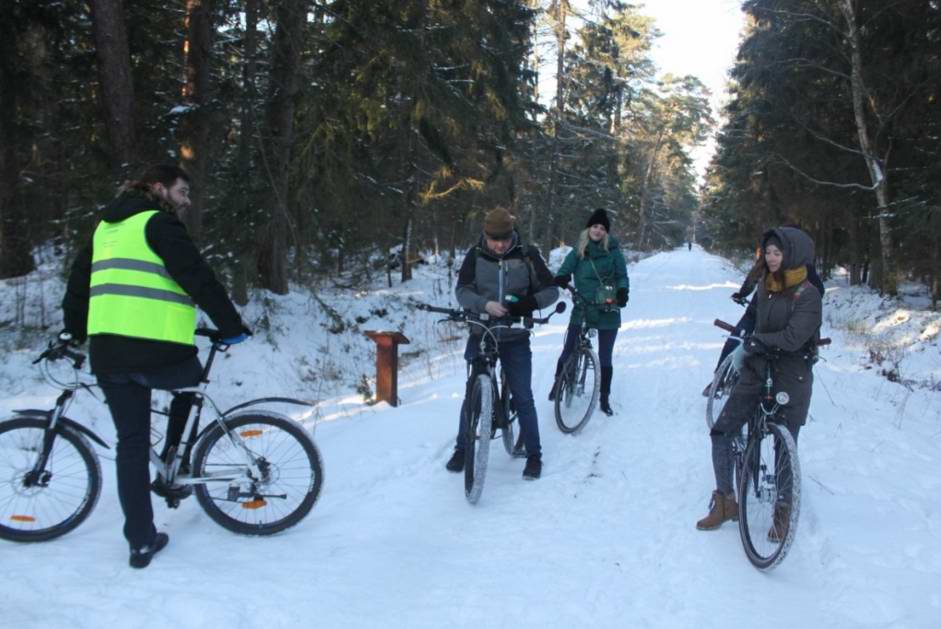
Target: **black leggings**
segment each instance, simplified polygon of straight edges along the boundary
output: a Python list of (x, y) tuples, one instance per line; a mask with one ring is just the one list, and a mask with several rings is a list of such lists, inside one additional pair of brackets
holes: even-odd
[[(612, 330), (598, 330), (598, 353), (601, 367), (612, 367), (613, 348), (618, 331), (616, 328)], [(574, 350), (580, 331), (580, 326), (576, 325), (570, 325), (567, 330), (563, 350), (557, 362), (557, 372), (561, 370), (561, 367)]]

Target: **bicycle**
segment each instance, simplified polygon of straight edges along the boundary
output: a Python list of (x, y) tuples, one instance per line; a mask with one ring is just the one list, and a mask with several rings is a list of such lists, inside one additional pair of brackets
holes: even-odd
[[(293, 419), (258, 406), (269, 402), (311, 406), (309, 402), (283, 397), (265, 397), (242, 402), (222, 412), (205, 391), (216, 353), (228, 351), (217, 330), (197, 329), (196, 334), (211, 339), (211, 347), (199, 385), (171, 391), (194, 394), (194, 411), (189, 414), (180, 445), (170, 450), (164, 462), (152, 445), (149, 459), (158, 472), (153, 491), (165, 498), (172, 509), (192, 493), (209, 517), (224, 528), (240, 534), (271, 535), (297, 524), (310, 512), (320, 494), (323, 478), (321, 456), (310, 434)], [(62, 390), (52, 410), (27, 409), (13, 411), (13, 417), (0, 422), (0, 538), (20, 542), (35, 542), (55, 539), (75, 529), (90, 515), (100, 497), (102, 479), (98, 455), (89, 440), (106, 449), (110, 446), (90, 429), (65, 414), (77, 390), (87, 390), (94, 398), (94, 382), (83, 379), (84, 354), (61, 342), (52, 342), (36, 360), (46, 381)], [(68, 359), (73, 373), (69, 380), (58, 379), (50, 370), (51, 363)], [(205, 401), (211, 406), (216, 416), (196, 434)], [(193, 445), (192, 474), (185, 473), (185, 456)]]
[[(782, 390), (774, 394), (774, 365), (783, 355), (778, 349), (768, 348), (765, 352), (765, 378), (761, 397), (746, 425), (745, 436), (737, 435), (731, 442), (737, 499), (739, 532), (746, 555), (751, 563), (760, 570), (770, 570), (779, 564), (786, 556), (795, 537), (800, 513), (801, 475), (796, 443), (787, 427), (776, 422), (778, 411), (789, 403), (790, 395)], [(716, 319), (715, 325), (734, 335), (735, 327)], [(824, 338), (817, 341), (818, 346), (828, 345), (831, 340)]]
[[(724, 408), (730, 393), (739, 379), (739, 374), (744, 357), (743, 345), (749, 335), (735, 336), (736, 329), (732, 327), (729, 338), (738, 341), (738, 345), (723, 359), (715, 370), (713, 379), (706, 393), (707, 400), (706, 411), (706, 421), (710, 431)], [(732, 299), (741, 306), (747, 306), (750, 301), (746, 298)], [(713, 324), (726, 329), (718, 324), (729, 325), (717, 319)]]
[[(588, 423), (598, 402), (600, 391), (600, 361), (592, 346), (591, 338), (596, 335), (596, 330), (588, 326), (587, 315), (582, 320), (575, 346), (559, 372), (554, 382), (554, 412), (557, 426), (565, 434), (575, 434), (582, 430)], [(590, 302), (574, 287), (568, 286), (574, 300), (582, 303), (587, 313), (588, 307), (600, 307)], [(601, 309), (609, 307), (602, 304)]]
[(558, 303), (554, 312), (545, 318), (523, 317), (497, 317), (419, 303), (414, 306), (419, 310), (446, 315), (440, 322), (464, 323), (481, 329), (480, 352), (471, 363), (465, 391), (465, 404), (462, 410), (461, 425), (464, 447), (464, 475), (465, 497), (470, 504), (476, 504), (482, 494), (489, 457), (490, 440), (495, 440), (498, 430), (507, 454), (514, 457), (514, 421), (516, 417), (507, 385), (505, 372), (501, 370), (499, 378), (496, 371), (499, 355), (499, 336), (493, 332), (502, 329), (510, 329), (514, 323), (521, 323), (528, 329), (537, 324), (547, 324), (552, 316), (565, 310), (565, 303)]

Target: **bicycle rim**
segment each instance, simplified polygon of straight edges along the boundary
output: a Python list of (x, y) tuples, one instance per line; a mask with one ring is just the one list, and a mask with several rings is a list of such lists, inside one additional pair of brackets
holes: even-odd
[(464, 442), (465, 446), (465, 496), (469, 503), (476, 504), (483, 490), (489, 456), (489, 450), (493, 409), (492, 388), (489, 378), (484, 375), (479, 375), (472, 388), (472, 393), (465, 420)]
[(739, 378), (739, 374), (734, 367), (733, 354), (729, 354), (722, 362), (715, 372), (707, 400), (706, 413), (707, 428), (711, 431), (714, 425), (728, 401), (731, 392)]
[[(199, 503), (210, 517), (220, 525), (237, 533), (252, 535), (270, 535), (295, 525), (309, 513), (319, 496), (323, 480), (323, 469), (320, 454), (308, 432), (294, 420), (275, 413), (255, 411), (225, 419), (226, 428), (234, 437), (230, 439), (220, 426), (214, 426), (198, 443), (194, 455), (193, 478), (204, 478), (234, 470), (240, 472), (240, 478), (230, 481), (210, 481), (196, 485), (195, 492)], [(249, 478), (246, 451), (261, 471), (261, 478)]]
[(768, 570), (779, 564), (786, 556), (795, 537), (800, 509), (800, 470), (796, 447), (792, 437), (785, 427), (769, 423), (767, 432), (757, 441), (752, 441), (746, 450), (739, 494), (739, 528), (744, 549), (749, 560), (757, 569)]
[(60, 536), (74, 529), (88, 517), (100, 497), (101, 481), (100, 463), (92, 447), (84, 436), (62, 426), (58, 427), (47, 462), (41, 472), (42, 482), (27, 488), (25, 482), (27, 474), (34, 469), (42, 449), (46, 423), (45, 418), (16, 418), (0, 424), (0, 538), (21, 542), (46, 541)]
[(593, 352), (582, 349), (576, 351), (567, 361), (560, 373), (554, 406), (556, 422), (562, 433), (573, 434), (583, 429), (590, 419), (600, 394), (600, 384), (598, 360)]

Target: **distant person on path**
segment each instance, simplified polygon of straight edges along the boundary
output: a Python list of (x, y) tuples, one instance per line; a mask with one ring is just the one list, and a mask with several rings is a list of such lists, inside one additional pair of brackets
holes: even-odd
[[(711, 432), (712, 456), (716, 485), (712, 495), (709, 514), (696, 523), (699, 530), (715, 530), (726, 520), (737, 519), (738, 509), (732, 484), (732, 466), (731, 439), (739, 433), (760, 400), (764, 378), (765, 352), (769, 349), (781, 350), (782, 354), (775, 367), (775, 392), (786, 391), (791, 399), (778, 413), (778, 420), (787, 427), (796, 444), (801, 426), (805, 423), (810, 404), (813, 380), (812, 367), (822, 319), (822, 295), (808, 279), (808, 267), (814, 260), (814, 242), (805, 232), (791, 227), (780, 227), (765, 233), (761, 241), (763, 270), (755, 297), (748, 306), (749, 314), (755, 322), (755, 328), (745, 345), (746, 356), (738, 381)], [(775, 506), (773, 534), (780, 535), (789, 516), (786, 505), (780, 504)]]
[(688, 246), (688, 251), (691, 251), (692, 247), (692, 243), (691, 240), (688, 240), (687, 244)]
[[(467, 252), (460, 270), (456, 290), (457, 300), (464, 309), (480, 314), (487, 313), (492, 317), (530, 317), (535, 310), (549, 307), (558, 300), (559, 291), (553, 283), (553, 277), (537, 248), (523, 243), (514, 226), (514, 218), (505, 208), (495, 208), (485, 215), (483, 233), (477, 245)], [(522, 477), (528, 480), (537, 479), (541, 476), (542, 463), (537, 414), (531, 387), (532, 369), (532, 356), (529, 330), (521, 329), (500, 330), (499, 356), (519, 418), (521, 436), (528, 454)], [(455, 449), (446, 467), (450, 472), (463, 471), (465, 450), (460, 423)], [(480, 332), (472, 326), (464, 356), (469, 363), (479, 355)]]
[[(78, 343), (90, 337), (90, 364), (107, 401), (117, 431), (117, 478), (119, 499), (125, 517), (124, 534), (130, 546), (130, 566), (143, 569), (168, 542), (168, 536), (154, 527), (149, 464), (151, 437), (151, 389), (173, 389), (197, 385), (203, 372), (194, 341), (197, 305), (206, 312), (229, 344), (242, 342), (249, 333), (225, 291), (197, 249), (175, 213), (189, 206), (190, 177), (175, 165), (160, 165), (149, 168), (138, 181), (127, 185), (118, 198), (105, 208), (90, 244), (80, 252), (73, 265), (63, 303), (65, 330)], [(165, 456), (179, 444), (194, 397), (186, 394), (173, 398), (164, 451)]]
[[(574, 286), (580, 294), (593, 303), (586, 305), (579, 300), (575, 300), (562, 352), (558, 360), (555, 373), (557, 379), (565, 362), (574, 349), (582, 323), (587, 319), (588, 326), (598, 330), (599, 358), (601, 367), (600, 410), (608, 416), (614, 415), (609, 399), (613, 372), (612, 354), (617, 333), (621, 324), (620, 309), (626, 307), (629, 297), (629, 281), (626, 264), (618, 242), (610, 233), (610, 220), (605, 209), (598, 209), (589, 217), (585, 229), (580, 233), (577, 245), (567, 256), (555, 277), (555, 284), (561, 288), (568, 288), (574, 277)], [(548, 399), (554, 400), (556, 393), (554, 383)]]

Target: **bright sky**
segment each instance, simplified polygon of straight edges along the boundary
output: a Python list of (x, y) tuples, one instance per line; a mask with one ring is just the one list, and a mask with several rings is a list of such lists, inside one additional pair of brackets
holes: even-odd
[[(725, 92), (727, 72), (734, 63), (744, 19), (740, 0), (648, 0), (640, 11), (654, 18), (659, 29), (663, 34), (654, 50), (654, 58), (661, 72), (679, 75), (691, 74), (697, 76), (712, 92), (713, 115), (718, 120), (722, 104), (726, 101)], [(714, 150), (714, 143), (711, 139), (706, 146), (696, 152), (697, 171), (702, 176)]]
[[(742, 0), (649, 0), (638, 3), (639, 12), (653, 17), (662, 35), (652, 53), (661, 73), (671, 73), (679, 76), (690, 74), (697, 76), (712, 93), (713, 114), (717, 120), (725, 99), (727, 72), (734, 62), (745, 17), (740, 10)], [(555, 59), (553, 52), (542, 60), (540, 94), (543, 101), (550, 101), (555, 95)], [(712, 139), (695, 153), (696, 169), (701, 178), (715, 149)], [(575, 0), (576, 5), (587, 6), (587, 0)]]

